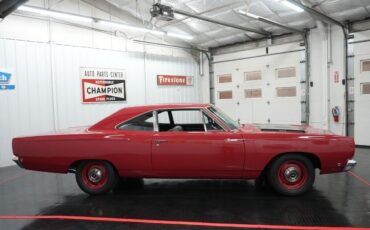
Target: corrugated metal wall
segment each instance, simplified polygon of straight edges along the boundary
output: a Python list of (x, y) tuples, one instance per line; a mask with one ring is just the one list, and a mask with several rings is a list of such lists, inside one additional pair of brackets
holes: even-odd
[[(59, 130), (72, 126), (89, 125), (103, 118), (107, 115), (123, 107), (144, 104), (176, 102), (200, 102), (200, 83), (198, 73), (198, 64), (191, 58), (154, 55), (155, 54), (134, 53), (110, 50), (59, 45), (44, 43), (0, 39), (0, 68), (12, 71), (16, 86), (15, 91), (0, 91), (0, 167), (12, 164), (11, 139), (16, 136), (29, 135), (53, 130), (55, 125)], [(127, 102), (121, 103), (95, 104), (81, 104), (81, 92), (80, 67), (122, 68), (126, 70), (127, 78)], [(156, 86), (156, 74), (194, 75), (194, 86)]]

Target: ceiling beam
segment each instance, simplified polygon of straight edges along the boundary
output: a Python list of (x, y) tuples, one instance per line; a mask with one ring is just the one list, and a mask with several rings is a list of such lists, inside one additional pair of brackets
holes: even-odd
[[(193, 14), (195, 15), (202, 15), (210, 13), (226, 8), (233, 6), (241, 5), (241, 3), (239, 2), (235, 2), (231, 3), (223, 5), (200, 12), (197, 12)], [(191, 17), (184, 17), (184, 18), (173, 20), (163, 24), (159, 27), (165, 27), (170, 25), (174, 25), (183, 21)]]
[(262, 22), (278, 27), (282, 28), (291, 32), (298, 33), (303, 33), (303, 30), (299, 30), (291, 27), (289, 27), (285, 25), (271, 20), (266, 18), (255, 15), (250, 14), (243, 11), (237, 11), (237, 13), (243, 16), (250, 18), (255, 19)]
[(0, 21), (17, 9), (18, 7), (27, 1), (28, 0), (3, 0), (1, 1), (0, 2)]
[(342, 23), (320, 12), (310, 7), (306, 6), (299, 1), (295, 0), (285, 0), (301, 8), (308, 13), (313, 17), (325, 22), (331, 24), (337, 25), (343, 28), (346, 26)]
[(263, 35), (268, 36), (270, 36), (270, 34), (262, 31), (251, 28), (246, 27), (233, 24), (226, 22), (221, 21), (206, 17), (194, 14), (181, 10), (177, 9), (173, 9), (173, 12), (178, 14), (194, 18), (205, 21), (221, 25), (223, 26), (241, 30), (254, 33)]

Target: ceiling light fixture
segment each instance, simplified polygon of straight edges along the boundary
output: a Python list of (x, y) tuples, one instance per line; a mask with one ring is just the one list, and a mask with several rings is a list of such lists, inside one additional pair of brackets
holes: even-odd
[(167, 32), (166, 35), (172, 37), (183, 39), (188, 40), (192, 40), (193, 38), (192, 36), (184, 34), (173, 33), (171, 32)]
[(141, 27), (134, 26), (116, 22), (108, 21), (100, 19), (82, 16), (77, 15), (73, 14), (50, 10), (37, 7), (25, 6), (20, 6), (17, 10), (21, 11), (39, 14), (45, 16), (61, 19), (73, 21), (85, 22), (89, 23), (94, 22), (101, 25), (115, 28), (125, 30), (129, 30), (136, 31), (144, 33), (149, 33), (160, 36), (165, 36), (173, 37), (186, 40), (190, 40), (194, 38), (189, 35), (162, 31), (158, 30), (154, 30)]
[(51, 17), (56, 18), (74, 21), (85, 22), (89, 23), (93, 22), (93, 18), (91, 18), (83, 16), (75, 15), (67, 13), (60, 12), (49, 10), (44, 9), (36, 7), (25, 6), (21, 6), (17, 8), (19, 9), (17, 10), (34, 13), (42, 15)]
[(243, 10), (238, 10), (238, 13), (249, 17), (252, 18), (257, 19), (257, 20), (261, 17), (254, 14), (247, 12), (246, 12)]
[(288, 1), (284, 0), (274, 0), (278, 2), (279, 2), (288, 7), (298, 12), (303, 12), (304, 10), (298, 6)]
[(155, 34), (161, 36), (166, 35), (170, 37), (173, 37), (187, 40), (191, 40), (193, 37), (189, 35), (183, 34), (174, 33), (170, 32), (166, 32), (157, 30), (152, 30), (144, 28), (137, 27), (125, 24), (114, 22), (102, 20), (98, 20), (98, 24), (99, 24), (116, 28), (121, 29), (125, 29), (142, 32), (147, 33)]

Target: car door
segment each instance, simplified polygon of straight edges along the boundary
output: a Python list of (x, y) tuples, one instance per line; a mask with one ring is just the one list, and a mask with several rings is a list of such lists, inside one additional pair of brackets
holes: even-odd
[[(161, 124), (159, 121), (159, 132), (154, 133), (152, 145), (152, 166), (154, 170), (164, 175), (183, 177), (236, 177), (240, 176), (243, 169), (244, 159), (244, 147), (243, 138), (240, 132), (236, 131), (226, 131), (211, 118), (199, 109), (190, 109), (185, 110), (174, 110), (166, 111), (170, 114), (169, 118), (172, 128), (167, 130), (161, 128)], [(208, 124), (211, 119), (214, 124)]]

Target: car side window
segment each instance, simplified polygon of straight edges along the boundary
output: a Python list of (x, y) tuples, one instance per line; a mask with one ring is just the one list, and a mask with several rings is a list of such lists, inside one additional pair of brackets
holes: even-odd
[(153, 112), (148, 112), (148, 113), (132, 119), (118, 126), (118, 129), (121, 130), (142, 131), (154, 131), (154, 121)]

